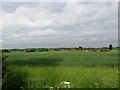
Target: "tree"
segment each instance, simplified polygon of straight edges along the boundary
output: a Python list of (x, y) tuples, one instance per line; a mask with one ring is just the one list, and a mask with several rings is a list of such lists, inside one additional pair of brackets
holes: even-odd
[(4, 49), (3, 48), (2, 53), (10, 53), (10, 50)]
[(83, 47), (81, 46), (79, 46), (79, 49), (83, 49)]
[(109, 50), (112, 50), (113, 46), (112, 48), (112, 44), (109, 45)]

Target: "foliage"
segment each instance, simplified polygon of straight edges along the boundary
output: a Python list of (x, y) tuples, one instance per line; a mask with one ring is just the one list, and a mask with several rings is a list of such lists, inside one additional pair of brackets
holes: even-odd
[(111, 43), (109, 46), (109, 50), (112, 50), (113, 48)]
[(7, 70), (8, 65), (6, 61), (6, 60), (8, 56), (6, 56), (2, 54), (2, 77), (3, 79)]
[(10, 50), (6, 49), (4, 49), (3, 48), (2, 53), (10, 53)]
[(24, 51), (29, 52), (35, 52), (35, 49), (27, 49)]
[(46, 48), (39, 48), (38, 50), (39, 52), (48, 51), (48, 49)]
[(3, 55), (2, 56), (2, 61), (3, 59), (2, 64), (2, 90), (6, 90), (10, 88), (16, 88), (18, 90), (23, 89), (23, 86), (24, 88), (26, 84), (26, 80), (27, 74), (24, 72), (16, 69), (16, 67), (12, 66), (14, 67), (10, 67), (8, 63), (7, 63), (5, 59), (8, 57)]
[(3, 90), (5, 89), (12, 88), (17, 88), (17, 90), (19, 90), (23, 88), (25, 88), (25, 87), (27, 84), (26, 77), (27, 79), (27, 73), (25, 73), (25, 72), (20, 70), (15, 67), (11, 67), (7, 68), (5, 75), (3, 79), (3, 86), (2, 84)]
[(83, 47), (81, 46), (79, 46), (79, 49), (83, 49)]

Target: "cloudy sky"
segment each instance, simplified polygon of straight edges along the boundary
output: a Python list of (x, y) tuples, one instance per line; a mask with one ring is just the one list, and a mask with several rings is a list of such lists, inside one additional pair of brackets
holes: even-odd
[(107, 46), (111, 43), (114, 46), (118, 46), (118, 15), (117, 17), (118, 9), (118, 3), (116, 2), (98, 2), (83, 2), (52, 2), (36, 2), (38, 3), (32, 2), (28, 3), (26, 2), (22, 3), (22, 2), (11, 2), (7, 3), (2, 3), (2, 9), (1, 14), (2, 12), (2, 18), (0, 18), (0, 23), (2, 23), (2, 38), (0, 41), (3, 45), (2, 48), (28, 48), (35, 47), (33, 48), (42, 47), (75, 47), (79, 46), (88, 47), (103, 47)]

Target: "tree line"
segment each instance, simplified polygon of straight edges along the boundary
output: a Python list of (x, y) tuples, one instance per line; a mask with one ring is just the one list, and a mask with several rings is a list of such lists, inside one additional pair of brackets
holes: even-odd
[[(70, 50), (76, 50), (89, 51), (99, 51), (97, 50), (104, 51), (110, 51), (114, 48), (113, 47), (111, 43), (108, 47), (96, 48), (84, 48), (81, 46), (70, 48), (63, 48), (65, 47), (57, 48), (33, 48), (19, 49), (2, 49), (2, 52), (5, 53), (9, 53), (13, 51), (27, 52), (38, 52), (51, 51), (57, 51)], [(117, 49), (120, 47), (115, 47), (114, 50), (116, 48)]]

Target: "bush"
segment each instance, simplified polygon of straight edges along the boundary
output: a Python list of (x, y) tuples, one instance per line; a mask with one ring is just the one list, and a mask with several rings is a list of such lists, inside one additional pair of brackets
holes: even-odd
[(39, 48), (38, 50), (39, 52), (48, 51), (48, 49), (46, 48)]
[(112, 50), (113, 48), (111, 43), (109, 46), (109, 50)]
[(17, 90), (18, 90), (22, 89), (26, 87), (27, 83), (26, 79), (27, 75), (24, 71), (21, 71), (14, 67), (11, 67), (7, 68), (7, 69), (3, 79), (3, 85), (2, 86), (3, 90), (10, 88), (17, 88)]
[(2, 55), (2, 61), (3, 59), (2, 64), (2, 72), (3, 70), (2, 75), (2, 89), (4, 90), (8, 90), (8, 88), (17, 88), (17, 90), (19, 90), (25, 88), (26, 84), (27, 84), (26, 80), (27, 74), (25, 72), (21, 71), (15, 67), (10, 66), (6, 63), (5, 58), (6, 60), (7, 56)]
[(3, 48), (2, 53), (10, 53), (10, 50), (4, 49)]
[(26, 49), (26, 52), (35, 52), (35, 49)]

